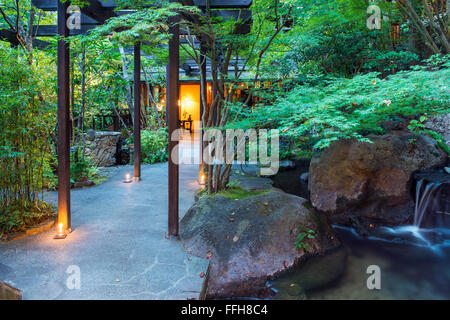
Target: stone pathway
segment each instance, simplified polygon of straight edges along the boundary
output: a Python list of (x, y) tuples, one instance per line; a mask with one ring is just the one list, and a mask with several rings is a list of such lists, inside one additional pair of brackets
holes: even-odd
[[(199, 277), (202, 272), (206, 273), (209, 261), (186, 254), (179, 240), (166, 240), (167, 222), (167, 163), (164, 164), (146, 165), (142, 166), (142, 181), (138, 183), (123, 184), (125, 174), (133, 171), (131, 166), (118, 167), (117, 172), (106, 182), (97, 186), (72, 191), (72, 232), (65, 240), (53, 240), (54, 230), (7, 243), (0, 243), (0, 280), (22, 290), (24, 299), (181, 299), (198, 298), (201, 290), (204, 278)], [(196, 180), (198, 173), (198, 165), (182, 165), (180, 169), (180, 215), (184, 214), (194, 201), (194, 194), (199, 186)], [(71, 289), (66, 285), (79, 267), (81, 284), (80, 289)], [(48, 199), (56, 204), (56, 193), (48, 193)]]

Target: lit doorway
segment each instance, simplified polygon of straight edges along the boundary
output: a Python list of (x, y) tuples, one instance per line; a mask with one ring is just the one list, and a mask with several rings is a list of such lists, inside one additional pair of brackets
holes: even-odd
[(190, 134), (190, 138), (200, 138), (195, 136), (198, 132), (199, 128), (201, 115), (200, 114), (200, 83), (187, 83), (185, 84), (181, 83), (179, 91), (179, 117), (181, 125), (185, 130), (183, 135)]

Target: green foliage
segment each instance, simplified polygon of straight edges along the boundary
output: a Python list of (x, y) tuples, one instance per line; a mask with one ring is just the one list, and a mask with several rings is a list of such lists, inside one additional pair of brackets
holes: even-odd
[(89, 178), (90, 169), (92, 168), (92, 165), (86, 160), (73, 161), (73, 156), (71, 160), (70, 173), (71, 183), (74, 183), (79, 181), (86, 180)]
[[(323, 74), (344, 77), (352, 76), (360, 72), (365, 64), (369, 67), (377, 67), (375, 59), (389, 51), (388, 47), (392, 46), (389, 39), (390, 25), (385, 23), (380, 30), (370, 30), (366, 25), (367, 16), (366, 11), (368, 5), (366, 1), (358, 0), (319, 0), (315, 1), (303, 0), (289, 1), (296, 8), (292, 11), (290, 31), (283, 33), (277, 43), (271, 49), (263, 65), (263, 69), (266, 76), (280, 79), (293, 78), (301, 80), (305, 76), (312, 74)], [(383, 9), (384, 13), (394, 14), (393, 5), (385, 4)], [(376, 69), (371, 71), (380, 71), (378, 67)]]
[[(445, 143), (445, 139), (439, 134), (433, 130), (427, 129), (424, 123), (428, 118), (425, 116), (420, 116), (418, 120), (415, 119), (410, 121), (410, 124), (408, 125), (408, 129), (416, 134), (420, 134), (427, 135), (434, 139), (437, 143), (438, 146), (449, 155), (450, 155), (450, 150), (449, 146)], [(410, 141), (413, 142), (415, 141)]]
[(140, 41), (160, 45), (167, 42), (170, 37), (168, 30), (168, 19), (182, 12), (186, 14), (188, 13), (199, 12), (198, 8), (191, 6), (184, 6), (179, 3), (173, 2), (163, 1), (155, 6), (151, 7), (145, 7), (145, 4), (150, 4), (155, 1), (121, 1), (123, 6), (126, 6), (127, 10), (135, 8), (139, 10), (134, 12), (109, 19), (105, 24), (96, 28), (88, 37), (95, 41), (99, 38), (107, 36), (110, 40), (119, 42), (122, 44), (134, 44)]
[(17, 223), (10, 221), (8, 217), (14, 217), (13, 221), (27, 221), (30, 212), (37, 212), (42, 203), (38, 200), (45, 182), (45, 173), (49, 172), (53, 157), (50, 133), (54, 126), (55, 104), (55, 89), (53, 79), (48, 76), (56, 73), (43, 55), (35, 53), (35, 57), (40, 59), (40, 64), (31, 64), (21, 50), (13, 49), (2, 46), (0, 52), (0, 116), (0, 193), (1, 197), (0, 208), (0, 229), (13, 230)]
[(4, 233), (8, 233), (21, 231), (27, 229), (27, 228), (45, 220), (54, 217), (54, 208), (46, 202), (38, 201), (32, 204), (26, 204), (24, 207), (21, 203), (15, 202), (11, 203), (8, 207), (0, 216), (0, 234)]
[(272, 128), (279, 128), (282, 136), (286, 139), (302, 140), (303, 149), (321, 149), (328, 146), (331, 142), (341, 139), (356, 138), (362, 141), (369, 141), (365, 136), (370, 133), (384, 133), (383, 124), (387, 121), (394, 121), (409, 117), (418, 117), (422, 115), (449, 112), (450, 94), (448, 87), (448, 80), (450, 76), (448, 57), (447, 61), (439, 66), (424, 65), (413, 70), (399, 72), (386, 78), (379, 78), (379, 73), (360, 74), (351, 79), (340, 78), (324, 81), (318, 85), (298, 85), (273, 105), (248, 112), (240, 122), (241, 126)]
[(297, 235), (297, 239), (294, 244), (296, 249), (301, 250), (299, 249), (303, 249), (305, 252), (309, 252), (309, 247), (305, 241), (305, 240), (310, 239), (315, 239), (315, 231), (306, 227), (302, 225), (297, 226), (302, 231)]
[(382, 72), (387, 73), (394, 73), (395, 71), (404, 70), (408, 69), (408, 66), (415, 62), (419, 61), (419, 56), (413, 52), (407, 51), (369, 51), (367, 54), (368, 61), (364, 64), (363, 69), (365, 70)]
[[(168, 135), (166, 129), (161, 129), (159, 130), (141, 130), (141, 152), (142, 162), (145, 163), (151, 164), (159, 162), (164, 162), (168, 160)], [(133, 135), (128, 139), (128, 143), (133, 143)]]
[(445, 142), (445, 138), (436, 132), (428, 129), (426, 129), (422, 131), (422, 133), (431, 137), (436, 141), (438, 146), (445, 152), (450, 156), (450, 148)]

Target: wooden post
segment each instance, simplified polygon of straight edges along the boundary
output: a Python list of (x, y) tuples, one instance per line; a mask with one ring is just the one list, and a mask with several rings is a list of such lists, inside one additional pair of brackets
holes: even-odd
[(141, 121), (141, 117), (140, 113), (141, 107), (141, 97), (140, 72), (141, 66), (140, 47), (140, 43), (137, 43), (134, 47), (134, 177), (136, 181), (140, 180), (141, 176)]
[(57, 143), (58, 165), (58, 224), (62, 222), (64, 230), (70, 231), (71, 227), (70, 189), (70, 74), (69, 76), (70, 66), (69, 45), (65, 40), (69, 35), (69, 31), (66, 23), (68, 18), (67, 9), (70, 4), (69, 0), (63, 3), (58, 0), (57, 9), (58, 34), (59, 38), (57, 44), (57, 69), (58, 77), (57, 81), (58, 87), (57, 111), (58, 131)]
[[(179, 97), (179, 32), (178, 17), (173, 17), (169, 19), (169, 33), (173, 35), (169, 42), (169, 59), (166, 74), (166, 82), (167, 120), (169, 132), (169, 142), (168, 155), (169, 153), (168, 166), (168, 236), (177, 236), (179, 231), (179, 178), (178, 155), (178, 141), (172, 141), (172, 134), (177, 128), (177, 123), (179, 119), (178, 103)], [(172, 3), (177, 1), (171, 0)]]

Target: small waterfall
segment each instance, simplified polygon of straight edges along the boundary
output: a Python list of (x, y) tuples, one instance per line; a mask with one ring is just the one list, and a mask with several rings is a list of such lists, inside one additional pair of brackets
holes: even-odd
[(439, 182), (428, 182), (424, 179), (420, 179), (417, 183), (416, 188), (415, 210), (414, 215), (414, 226), (420, 228), (429, 205), (433, 198), (435, 191), (443, 184)]

